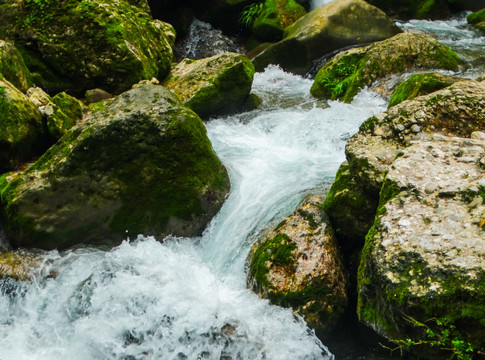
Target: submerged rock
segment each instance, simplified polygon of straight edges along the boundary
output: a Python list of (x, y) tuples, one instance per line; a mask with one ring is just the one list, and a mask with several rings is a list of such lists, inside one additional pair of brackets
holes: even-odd
[(380, 42), (375, 43), (363, 48), (351, 49), (340, 53), (318, 71), (310, 92), (316, 97), (339, 99), (349, 103), (363, 86), (369, 86), (377, 80), (385, 78), (393, 74), (398, 74), (411, 70), (440, 69), (457, 71), (462, 62), (456, 53), (447, 46), (430, 37), (418, 34), (403, 33)]
[(25, 93), (33, 84), (32, 76), (25, 64), (21, 55), (15, 47), (13, 43), (1, 40), (0, 41), (0, 72), (4, 77), (8, 81), (21, 91)]
[[(128, 89), (142, 79), (150, 79), (158, 76), (162, 78), (169, 72), (172, 55), (171, 43), (173, 39), (167, 36), (167, 25), (158, 20), (153, 20), (146, 10), (146, 6), (136, 6), (125, 0), (41, 1), (27, 1), (22, 5), (14, 0), (6, 0), (7, 5), (16, 10), (15, 24), (0, 22), (0, 34), (4, 33), (10, 38), (15, 39), (16, 45), (20, 46), (25, 60), (30, 70), (41, 74), (46, 83), (42, 84), (49, 93), (64, 91), (80, 96), (88, 89), (100, 87), (116, 94)], [(168, 33), (174, 36), (173, 27)]]
[(20, 246), (50, 249), (71, 247), (77, 244), (119, 244), (124, 238), (142, 233), (156, 236), (161, 240), (165, 235), (190, 236), (200, 233), (222, 204), (229, 188), (227, 172), (213, 151), (200, 118), (192, 111), (181, 104), (177, 97), (163, 87), (143, 82), (137, 87), (120, 95), (107, 106), (70, 130), (36, 162), (23, 173), (3, 175), (0, 179), (2, 213), (5, 230), (11, 242)]
[(21, 92), (0, 74), (0, 114), (1, 118), (0, 125), (0, 172), (12, 170), (24, 162), (39, 154), (44, 148), (46, 139), (42, 121), (42, 117), (41, 113), (35, 105), (30, 101), (28, 97)]
[(249, 265), (248, 286), (261, 297), (269, 299), (272, 303), (286, 307), (292, 307), (294, 311), (304, 317), (308, 325), (320, 331), (329, 332), (336, 324), (347, 304), (347, 282), (341, 257), (331, 228), (326, 220), (321, 208), (321, 199), (313, 198), (304, 203), (295, 213), (288, 217), (253, 246), (248, 259)]
[(463, 81), (464, 79), (451, 77), (438, 73), (424, 73), (422, 74), (417, 74), (412, 76), (408, 79), (398, 85), (392, 94), (389, 103), (389, 107), (396, 105), (406, 100), (412, 99), (418, 96), (425, 95), (449, 86), (458, 81)]
[(249, 96), (254, 76), (254, 67), (249, 59), (241, 54), (226, 53), (195, 61), (186, 58), (171, 70), (170, 76), (166, 79), (163, 85), (178, 95), (184, 104), (202, 117), (213, 115), (232, 113), (240, 109)]
[(268, 64), (278, 64), (285, 70), (300, 74), (305, 74), (311, 66), (313, 61), (335, 50), (351, 45), (364, 44), (385, 39), (402, 31), (381, 11), (362, 0), (341, 0), (331, 2), (312, 11), (299, 19), (292, 25), (286, 28), (283, 40), (267, 47), (254, 57), (253, 62), (257, 71), (262, 71)]

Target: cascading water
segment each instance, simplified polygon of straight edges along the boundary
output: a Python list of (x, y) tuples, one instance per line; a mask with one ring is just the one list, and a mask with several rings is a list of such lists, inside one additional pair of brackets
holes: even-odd
[[(280, 220), (292, 211), (309, 191), (318, 191), (331, 180), (344, 157), (343, 151), (346, 139), (357, 130), (360, 123), (368, 117), (385, 109), (386, 101), (365, 89), (351, 104), (330, 101), (328, 107), (309, 96), (310, 80), (285, 73), (276, 67), (270, 67), (263, 73), (256, 74), (253, 91), (262, 98), (263, 104), (258, 110), (229, 117), (214, 119), (207, 123), (208, 134), (218, 154), (229, 170), (232, 186), (229, 197), (202, 237), (190, 239), (167, 239), (162, 243), (148, 236), (141, 236), (110, 251), (95, 249), (80, 249), (59, 253), (52, 251), (44, 254), (42, 265), (31, 283), (20, 284), (10, 280), (0, 280), (0, 360), (111, 359), (271, 359), (275, 360), (332, 359), (327, 350), (300, 318), (294, 316), (291, 310), (273, 306), (245, 288), (245, 262), (250, 246), (266, 225)], [(456, 30), (471, 34), (463, 43), (478, 43), (469, 54), (479, 53), (485, 39), (469, 28), (455, 25)], [(427, 22), (409, 22), (400, 25), (407, 30), (426, 31)], [(434, 36), (442, 36), (443, 31), (434, 29)], [(428, 22), (434, 26), (441, 22)]]
[(331, 180), (342, 160), (345, 141), (367, 117), (384, 109), (385, 101), (369, 92), (363, 92), (353, 105), (331, 102), (327, 109), (318, 108), (309, 94), (310, 80), (288, 74), (275, 67), (270, 67), (264, 73), (256, 74), (253, 91), (264, 100), (261, 109), (235, 116), (211, 120), (207, 125), (209, 135), (217, 152), (229, 170), (232, 182), (232, 191), (224, 206), (201, 238), (189, 239), (166, 239), (163, 244), (150, 237), (141, 236), (108, 252), (92, 249), (71, 250), (65, 253), (50, 252), (46, 254), (42, 271), (30, 284), (3, 283), (0, 301), (0, 359), (281, 359), (331, 359), (326, 349), (300, 318), (295, 317), (291, 310), (273, 306), (245, 288), (245, 260), (252, 241), (268, 222), (291, 213), (307, 191)]

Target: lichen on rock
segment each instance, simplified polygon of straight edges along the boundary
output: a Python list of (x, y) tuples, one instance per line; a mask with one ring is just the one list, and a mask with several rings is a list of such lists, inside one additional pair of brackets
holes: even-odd
[(328, 333), (336, 324), (347, 304), (347, 281), (340, 253), (331, 228), (321, 208), (321, 200), (317, 198), (312, 198), (307, 201), (290, 216), (260, 239), (253, 247), (248, 259), (249, 264), (248, 286), (260, 296), (268, 299), (274, 304), (286, 307), (292, 307), (294, 311), (302, 316), (310, 326), (323, 333)]

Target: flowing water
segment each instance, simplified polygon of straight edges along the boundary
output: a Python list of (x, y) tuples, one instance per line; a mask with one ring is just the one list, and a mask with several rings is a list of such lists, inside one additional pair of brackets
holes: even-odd
[[(386, 109), (386, 101), (369, 90), (362, 91), (350, 105), (337, 102), (322, 103), (309, 96), (311, 80), (288, 74), (271, 65), (265, 72), (256, 74), (253, 90), (264, 101), (260, 109), (228, 117), (213, 119), (206, 124), (209, 136), (217, 153), (229, 170), (232, 186), (230, 194), (219, 214), (215, 217), (202, 237), (189, 239), (168, 238), (162, 243), (148, 236), (139, 236), (110, 251), (95, 249), (79, 249), (60, 253), (53, 251), (44, 254), (43, 264), (32, 282), (21, 284), (8, 280), (0, 282), (0, 360), (113, 359), (255, 359), (292, 360), (330, 359), (334, 358), (301, 318), (294, 316), (291, 310), (273, 306), (245, 288), (245, 261), (251, 245), (263, 230), (291, 213), (308, 193), (321, 192), (331, 181), (344, 157), (345, 142), (366, 118)], [(401, 23), (407, 30), (441, 32), (424, 28), (429, 23)], [(477, 41), (474, 33), (466, 42)]]

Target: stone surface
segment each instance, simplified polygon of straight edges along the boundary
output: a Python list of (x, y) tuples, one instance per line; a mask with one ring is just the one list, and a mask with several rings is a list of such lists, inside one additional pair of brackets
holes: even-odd
[(400, 340), (411, 338), (416, 341), (423, 338), (425, 329), (413, 325), (406, 317), (425, 323), (433, 318), (452, 323), (477, 351), (485, 349), (485, 285), (483, 281), (485, 277), (485, 188), (480, 183), (485, 177), (485, 168), (480, 166), (480, 161), (485, 155), (485, 141), (442, 137), (437, 140), (412, 142), (391, 165), (381, 192), (380, 205), (373, 227), (367, 236), (359, 272), (359, 292), (358, 315), (361, 320), (389, 339)]
[(467, 16), (467, 19), (468, 23), (472, 25), (478, 29), (485, 32), (485, 8), (482, 9), (471, 14)]
[(351, 45), (363, 44), (388, 38), (400, 32), (399, 28), (380, 10), (368, 4), (362, 0), (336, 0), (314, 10), (299, 19), (292, 25), (286, 28), (283, 40), (267, 47), (253, 58), (256, 70), (260, 71), (270, 64), (278, 64), (285, 70), (301, 74), (305, 74), (311, 66), (313, 61), (335, 50)]
[(160, 241), (165, 235), (190, 236), (200, 233), (222, 204), (229, 188), (227, 172), (213, 151), (200, 118), (192, 111), (182, 105), (177, 97), (161, 86), (146, 82), (119, 96), (104, 109), (95, 113), (69, 131), (35, 163), (24, 172), (3, 175), (0, 179), (1, 199), (3, 222), (8, 239), (16, 245), (49, 249), (70, 247), (79, 244), (100, 244), (117, 245), (127, 236), (134, 237), (140, 233), (156, 236)]
[(8, 171), (18, 167), (21, 163), (30, 159), (44, 149), (45, 143), (45, 132), (43, 128), (42, 117), (41, 113), (35, 105), (30, 101), (28, 97), (21, 92), (9, 82), (4, 79), (0, 73), (0, 112), (1, 116), (0, 127), (0, 172)]
[(347, 304), (347, 282), (338, 247), (331, 228), (326, 221), (321, 208), (321, 199), (311, 198), (298, 209), (268, 233), (254, 245), (248, 259), (250, 265), (248, 277), (248, 286), (261, 297), (269, 299), (272, 303), (286, 307), (292, 307), (295, 312), (303, 316), (309, 325), (319, 331), (329, 332), (335, 325)]
[(21, 249), (17, 250), (11, 251), (0, 254), (0, 280), (6, 278), (21, 281), (30, 281), (39, 271), (39, 269), (43, 261), (42, 253), (38, 251)]
[(187, 58), (173, 68), (168, 78), (162, 84), (177, 95), (185, 105), (202, 117), (235, 112), (241, 108), (248, 97), (251, 89), (254, 73), (254, 68), (250, 60), (244, 55), (233, 53), (225, 53), (208, 58), (194, 61)]
[(83, 112), (83, 106), (81, 102), (73, 97), (63, 92), (51, 97), (51, 100), (41, 111), (44, 117), (45, 117), (48, 133), (51, 138), (56, 141), (77, 123), (82, 120)]
[(13, 43), (2, 40), (0, 40), (0, 72), (4, 77), (8, 81), (21, 91), (25, 93), (33, 84), (32, 77), (24, 62), (22, 57), (15, 47)]
[(458, 70), (461, 60), (450, 48), (427, 36), (418, 34), (402, 33), (383, 41), (374, 43), (364, 48), (351, 49), (338, 54), (318, 71), (311, 89), (312, 95), (323, 98), (340, 99), (349, 103), (357, 93), (365, 86), (371, 86), (376, 80), (385, 78), (395, 74), (400, 74), (406, 71), (421, 71), (427, 69), (433, 69)]
[(99, 87), (114, 93), (119, 93), (129, 88), (140, 80), (166, 76), (170, 68), (172, 53), (170, 44), (173, 43), (174, 30), (168, 31), (171, 35), (167, 36), (167, 25), (158, 20), (153, 20), (144, 6), (136, 6), (125, 0), (71, 0), (60, 2), (51, 0), (39, 1), (27, 1), (22, 5), (14, 0), (4, 0), (9, 9), (16, 9), (15, 23), (0, 22), (0, 34), (5, 34), (9, 38), (14, 39), (19, 48), (29, 69), (42, 75), (44, 83), (40, 85), (50, 94), (66, 91), (81, 97), (87, 89)]

